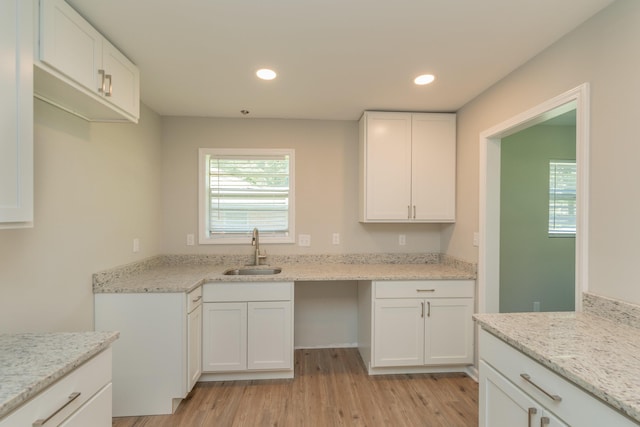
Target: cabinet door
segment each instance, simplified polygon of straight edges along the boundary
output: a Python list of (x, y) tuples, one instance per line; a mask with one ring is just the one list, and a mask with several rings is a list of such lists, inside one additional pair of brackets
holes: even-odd
[(425, 345), (425, 364), (439, 365), (448, 364), (473, 364), (473, 298), (435, 298), (426, 300)]
[(365, 170), (363, 170), (365, 183), (365, 207), (364, 220), (379, 221), (401, 221), (405, 222), (409, 220), (411, 169), (411, 114), (401, 113), (366, 113), (366, 141), (364, 141)]
[(188, 343), (187, 366), (188, 377), (187, 392), (191, 391), (193, 387), (200, 377), (202, 370), (202, 304), (188, 314), (187, 324), (188, 334)]
[(291, 369), (293, 365), (293, 339), (292, 316), (292, 301), (270, 301), (268, 302), (248, 302), (248, 342), (247, 346), (248, 354), (248, 369), (253, 370), (278, 369)]
[(40, 39), (40, 60), (56, 69), (92, 92), (98, 92), (102, 82), (97, 70), (102, 69), (102, 42), (103, 38), (100, 33), (96, 30), (63, 0), (41, 0)]
[(415, 366), (423, 364), (424, 338), (424, 301), (412, 299), (377, 299), (374, 303), (374, 322), (373, 367), (398, 366)]
[(14, 0), (0, 0), (0, 52), (2, 52), (2, 64), (0, 71), (0, 228), (31, 226), (33, 219), (33, 47), (33, 24), (32, 1)]
[(455, 185), (456, 163), (456, 116), (452, 114), (412, 114), (412, 185), (412, 202), (416, 221), (451, 222), (455, 221)]
[(555, 417), (490, 366), (481, 360), (479, 379), (480, 383), (479, 422), (480, 427), (515, 427), (519, 426), (562, 427), (567, 427), (567, 425)]
[(112, 45), (108, 41), (103, 40), (103, 68), (108, 77), (106, 82), (110, 86), (107, 91), (110, 102), (135, 117), (139, 117), (139, 69)]
[(247, 303), (204, 303), (203, 308), (203, 353), (202, 368), (203, 372), (232, 371), (245, 370), (247, 366)]

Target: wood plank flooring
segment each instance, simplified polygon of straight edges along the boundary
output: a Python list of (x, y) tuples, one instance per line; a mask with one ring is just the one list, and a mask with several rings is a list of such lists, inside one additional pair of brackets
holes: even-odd
[(143, 427), (262, 426), (391, 426), (462, 427), (478, 425), (478, 384), (464, 374), (432, 374), (369, 376), (356, 349), (332, 349), (295, 350), (295, 378), (291, 380), (234, 381), (198, 383), (190, 395), (180, 405), (174, 415), (113, 418), (113, 427)]

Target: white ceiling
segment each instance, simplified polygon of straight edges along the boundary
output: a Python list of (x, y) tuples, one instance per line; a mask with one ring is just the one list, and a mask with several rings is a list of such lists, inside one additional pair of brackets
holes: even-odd
[[(295, 118), (357, 120), (364, 109), (453, 112), (606, 6), (614, 0), (127, 0), (67, 0), (140, 67), (141, 75), (141, 97), (145, 104), (161, 115), (229, 117), (242, 117), (240, 110), (247, 109), (253, 118)], [(258, 81), (254, 73), (260, 67), (270, 67), (278, 72), (278, 78), (272, 82)], [(412, 79), (422, 73), (436, 74), (436, 82), (420, 87), (413, 84)]]

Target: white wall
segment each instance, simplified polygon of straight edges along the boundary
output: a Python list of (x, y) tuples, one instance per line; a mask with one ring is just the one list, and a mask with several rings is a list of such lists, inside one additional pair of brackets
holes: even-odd
[[(300, 247), (296, 244), (262, 245), (270, 254), (302, 254), (392, 252), (440, 252), (440, 224), (362, 224), (358, 222), (358, 123), (353, 121), (183, 118), (179, 117), (163, 117), (163, 168), (162, 173), (164, 205), (163, 248), (164, 253), (252, 253), (249, 238), (246, 245), (204, 245), (186, 246), (186, 234), (197, 234), (197, 173), (198, 147), (236, 148), (295, 148), (296, 234), (311, 234), (311, 247)], [(341, 234), (341, 245), (332, 245), (332, 235), (335, 231)], [(407, 236), (406, 246), (398, 246), (398, 236), (401, 232)]]
[[(92, 273), (159, 254), (160, 208), (160, 118), (142, 105), (140, 125), (89, 123), (40, 101), (35, 100), (35, 225), (33, 229), (0, 230), (0, 333), (36, 331), (72, 331), (93, 329), (93, 310)], [(135, 236), (141, 239), (141, 252), (132, 254), (132, 240)]]
[(619, 0), (575, 30), (458, 111), (458, 222), (443, 232), (442, 249), (453, 256), (475, 262), (478, 257), (477, 248), (472, 246), (473, 232), (478, 230), (479, 133), (488, 129), (555, 96), (586, 82), (591, 84), (591, 127), (589, 237), (589, 277), (590, 291), (603, 295), (640, 304), (640, 287), (637, 283), (637, 261), (640, 255), (637, 243), (640, 239), (640, 200), (634, 192), (640, 179), (640, 144), (638, 140), (640, 108), (640, 4), (637, 0)]

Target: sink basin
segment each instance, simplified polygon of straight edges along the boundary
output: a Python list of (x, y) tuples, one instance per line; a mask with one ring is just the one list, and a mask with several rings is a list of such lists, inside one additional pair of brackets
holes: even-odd
[(226, 270), (223, 275), (273, 275), (278, 274), (283, 270), (279, 267), (267, 268), (262, 268), (257, 266), (255, 267), (246, 267)]

